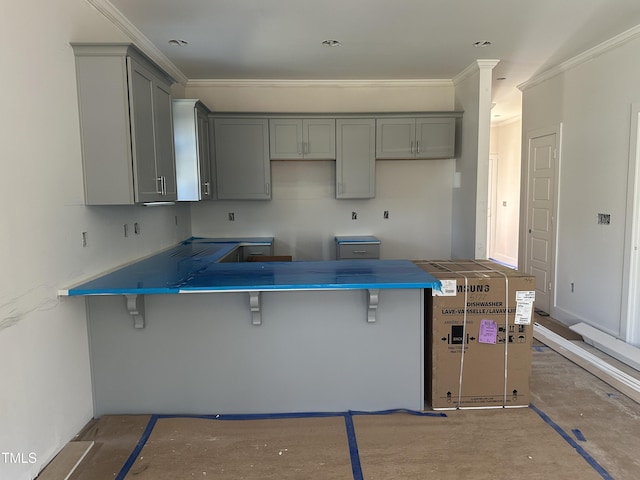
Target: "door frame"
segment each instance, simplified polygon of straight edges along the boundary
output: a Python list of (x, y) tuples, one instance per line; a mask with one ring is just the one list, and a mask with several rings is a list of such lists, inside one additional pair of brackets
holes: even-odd
[(530, 218), (529, 211), (531, 207), (529, 200), (530, 187), (531, 143), (533, 139), (555, 134), (556, 138), (555, 145), (556, 157), (553, 170), (554, 190), (551, 224), (552, 228), (551, 241), (550, 277), (551, 281), (549, 315), (554, 314), (557, 298), (557, 272), (556, 263), (558, 240), (557, 242), (558, 230), (557, 226), (559, 218), (558, 212), (560, 197), (560, 191), (559, 187), (562, 152), (562, 122), (557, 125), (526, 131), (523, 146), (526, 148), (521, 176), (522, 180), (521, 187), (521, 203), (522, 207), (520, 212), (521, 224), (519, 242), (519, 264), (525, 272), (529, 270), (529, 226)]
[(487, 245), (487, 258), (495, 259), (495, 246), (497, 226), (498, 196), (497, 192), (498, 180), (499, 157), (495, 154), (491, 154), (489, 157), (489, 170), (488, 176), (489, 180), (488, 189), (488, 212)]
[(628, 169), (627, 200), (625, 231), (622, 296), (620, 327), (620, 335), (625, 334), (625, 341), (636, 346), (640, 346), (640, 322), (637, 318), (640, 314), (640, 293), (638, 289), (640, 282), (640, 252), (637, 247), (640, 240), (640, 201), (640, 103), (633, 103), (631, 107), (629, 156)]

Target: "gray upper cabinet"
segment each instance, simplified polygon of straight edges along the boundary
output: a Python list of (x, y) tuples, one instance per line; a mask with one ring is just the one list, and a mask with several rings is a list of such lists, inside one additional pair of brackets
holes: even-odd
[(377, 118), (376, 159), (392, 159), (396, 158), (407, 159), (423, 159), (450, 158), (455, 155), (455, 117), (436, 116), (429, 117)]
[(173, 114), (176, 164), (177, 184), (177, 201), (194, 201), (205, 200), (213, 198), (211, 159), (210, 145), (209, 110), (203, 103), (196, 99), (173, 99)]
[(269, 119), (270, 135), (270, 158), (274, 160), (319, 159), (336, 159), (335, 136), (335, 120), (326, 118), (308, 119), (290, 118)]
[(127, 204), (177, 200), (177, 191), (173, 136), (171, 84), (172, 79), (130, 44), (72, 44), (75, 53), (85, 190), (85, 201), (87, 205)]
[(348, 119), (336, 119), (336, 144), (337, 148), (336, 163), (336, 198), (341, 199), (373, 198), (375, 194), (375, 136), (376, 132), (375, 119), (360, 118)]
[(217, 199), (269, 200), (271, 198), (269, 144), (269, 128), (268, 119), (260, 118), (214, 118), (214, 144), (217, 187)]

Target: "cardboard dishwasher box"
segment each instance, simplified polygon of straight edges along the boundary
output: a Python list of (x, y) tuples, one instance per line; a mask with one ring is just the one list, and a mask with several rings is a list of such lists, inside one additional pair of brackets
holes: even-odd
[(479, 408), (528, 406), (530, 402), (529, 384), (533, 328), (532, 321), (533, 303), (535, 296), (535, 277), (485, 260), (454, 260), (432, 261), (415, 261), (415, 263), (442, 282), (442, 289), (425, 292), (425, 398), (434, 409)]

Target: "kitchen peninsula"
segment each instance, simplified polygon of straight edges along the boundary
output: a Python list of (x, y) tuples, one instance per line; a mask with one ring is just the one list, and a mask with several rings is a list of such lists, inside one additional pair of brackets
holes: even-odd
[(211, 239), (193, 238), (160, 253), (60, 292), (62, 296), (86, 296), (95, 410), (94, 415), (133, 413), (201, 414), (376, 410), (396, 408), (422, 409), (424, 400), (424, 289), (439, 288), (439, 281), (408, 260), (353, 260), (286, 262), (224, 262), (229, 254), (244, 246), (272, 244), (272, 237), (253, 239)]

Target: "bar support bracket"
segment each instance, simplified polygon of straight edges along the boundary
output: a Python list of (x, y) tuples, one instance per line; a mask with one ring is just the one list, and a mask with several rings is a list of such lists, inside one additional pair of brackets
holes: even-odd
[(132, 316), (134, 328), (137, 329), (143, 329), (145, 326), (145, 319), (144, 321), (145, 312), (144, 295), (133, 294), (131, 295), (125, 295), (126, 305), (129, 314)]
[(368, 323), (375, 323), (377, 318), (376, 319), (378, 305), (379, 301), (379, 289), (368, 289), (368, 314), (367, 319)]
[(262, 325), (261, 310), (261, 291), (250, 291), (249, 294), (249, 301), (251, 313), (252, 321), (253, 325)]

